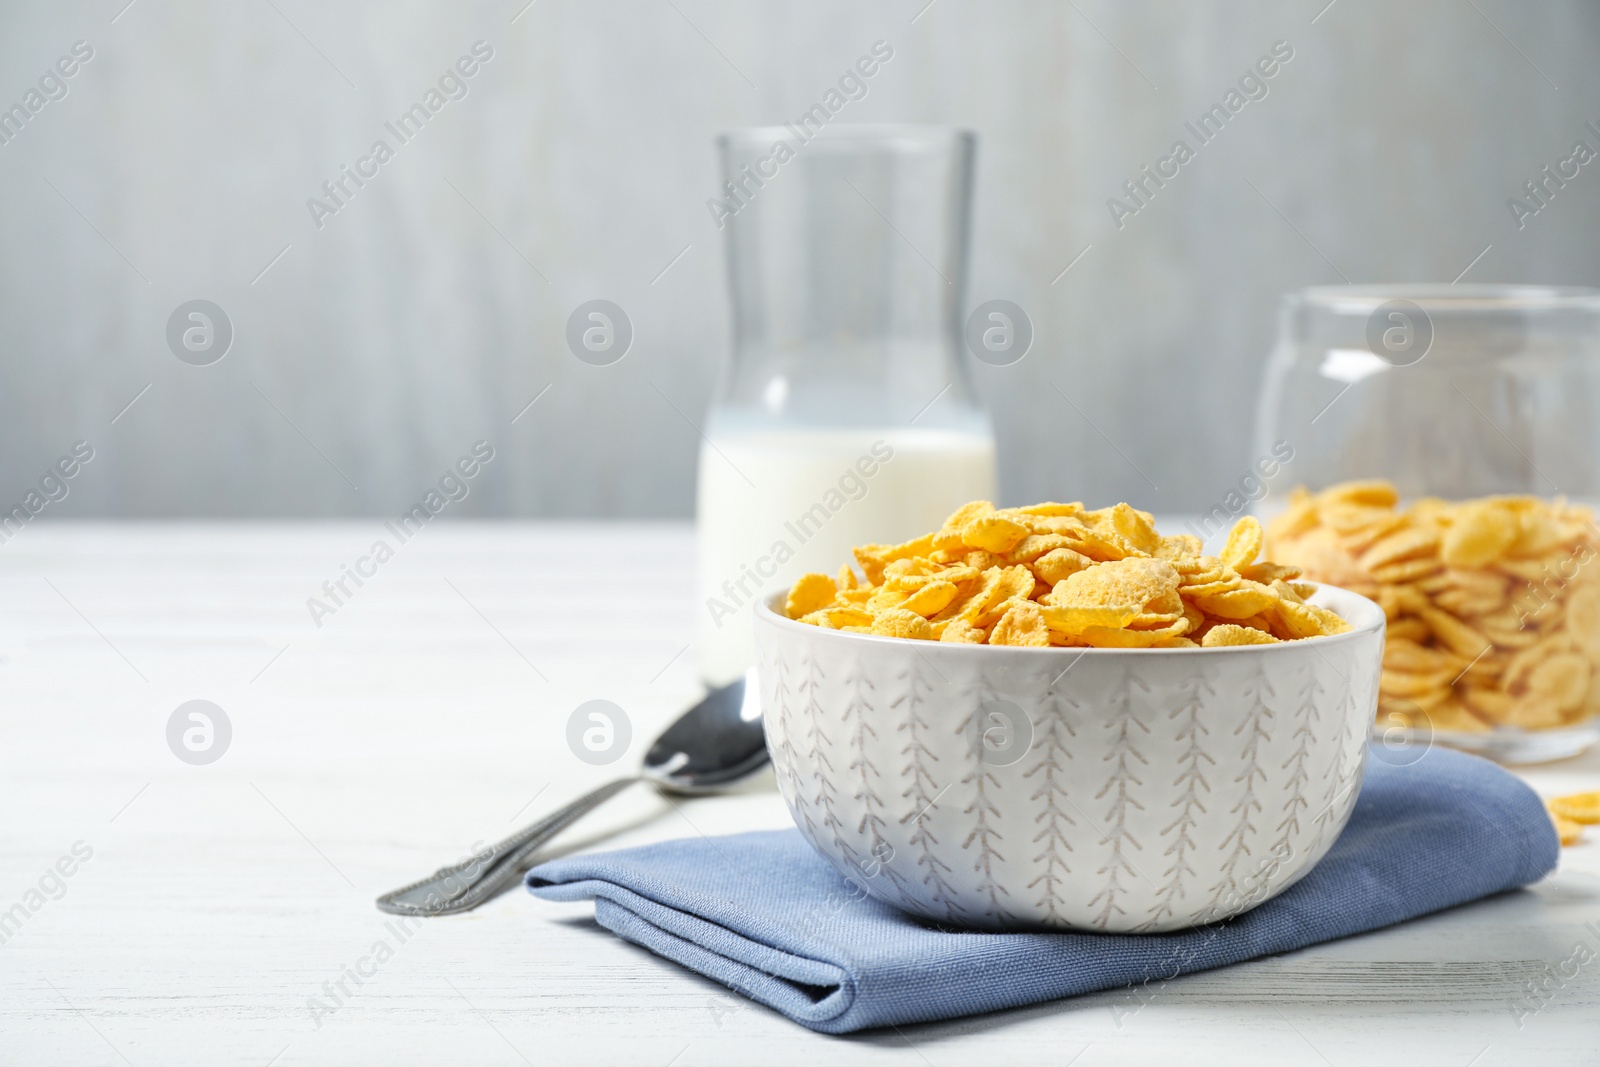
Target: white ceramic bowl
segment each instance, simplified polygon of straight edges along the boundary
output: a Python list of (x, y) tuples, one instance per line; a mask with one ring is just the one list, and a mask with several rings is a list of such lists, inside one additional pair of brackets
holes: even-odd
[(1162, 932), (1224, 919), (1271, 899), (1309, 871), (1338, 837), (1355, 803), (1376, 706), (1385, 618), (1377, 604), (1346, 590), (1322, 586), (1312, 601), (1335, 611), (1353, 626), (1347, 634), (1264, 646), (1160, 650), (1016, 648), (902, 640), (826, 630), (786, 619), (781, 593), (758, 607), (756, 624), (765, 730), (780, 790), (801, 832), (860, 889), (911, 913), (937, 921), (992, 929), (1047, 927), (1113, 932)]

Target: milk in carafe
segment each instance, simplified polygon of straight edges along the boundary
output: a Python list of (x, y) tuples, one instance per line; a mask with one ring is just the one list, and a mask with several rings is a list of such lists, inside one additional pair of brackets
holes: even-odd
[(901, 542), (938, 527), (958, 506), (974, 499), (992, 499), (995, 492), (995, 452), (991, 436), (979, 430), (884, 427), (876, 429), (773, 429), (709, 433), (700, 453), (698, 503), (698, 621), (701, 670), (707, 684), (723, 684), (738, 677), (755, 658), (751, 607), (761, 594), (786, 587), (802, 573), (817, 571), (835, 575), (856, 544)]

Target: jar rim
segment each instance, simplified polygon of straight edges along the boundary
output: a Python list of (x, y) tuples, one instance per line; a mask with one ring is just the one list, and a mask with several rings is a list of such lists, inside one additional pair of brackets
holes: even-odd
[(767, 148), (775, 141), (800, 142), (808, 146), (815, 144), (834, 151), (845, 150), (903, 153), (932, 150), (971, 150), (976, 142), (976, 134), (972, 129), (936, 124), (888, 123), (843, 123), (823, 126), (803, 137), (793, 124), (744, 127), (724, 131), (715, 138), (719, 149), (737, 146)]
[(1284, 294), (1284, 303), (1310, 306), (1339, 312), (1366, 315), (1388, 301), (1405, 300), (1414, 303), (1430, 313), (1476, 313), (1533, 309), (1589, 310), (1600, 312), (1600, 289), (1590, 287), (1513, 284), (1487, 284), (1402, 283), (1304, 287)]

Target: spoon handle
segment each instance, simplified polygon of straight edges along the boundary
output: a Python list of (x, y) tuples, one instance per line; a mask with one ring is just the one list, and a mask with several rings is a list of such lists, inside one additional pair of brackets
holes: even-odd
[(499, 842), (471, 856), (467, 861), (437, 870), (433, 875), (379, 897), (375, 903), (381, 911), (397, 915), (434, 916), (469, 911), (515, 885), (534, 854), (543, 844), (571, 824), (640, 779), (636, 776), (609, 782)]

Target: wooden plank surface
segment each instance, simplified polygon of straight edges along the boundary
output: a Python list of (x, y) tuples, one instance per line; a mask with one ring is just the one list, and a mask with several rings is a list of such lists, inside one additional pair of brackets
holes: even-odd
[[(1143, 998), (1123, 990), (973, 1019), (839, 1039), (819, 1037), (594, 927), (588, 905), (554, 905), (511, 894), (474, 913), (396, 932), (371, 899), (505, 833), (624, 768), (698, 691), (692, 648), (691, 531), (684, 525), (454, 524), (419, 533), (317, 628), (305, 603), (385, 532), (379, 523), (35, 526), (0, 548), (0, 907), (39, 902), (0, 947), (0, 1063), (224, 1065), (626, 1063), (636, 1064), (1078, 1062), (1474, 1065), (1600, 1063), (1600, 842), (1566, 851), (1561, 871), (1538, 887), (1364, 937), (1168, 983)], [(562, 847), (583, 847), (613, 829), (610, 845), (789, 824), (769, 777), (735, 794), (671, 806), (639, 787), (581, 825)], [(633, 752), (614, 768), (592, 768), (573, 757), (563, 737), (571, 709), (594, 697), (616, 701), (632, 718)], [(166, 722), (181, 702), (215, 701), (234, 729), (226, 755), (208, 766), (185, 765), (167, 748)], [(1593, 754), (1526, 774), (1546, 794), (1600, 786), (1600, 758)], [(390, 951), (358, 984), (345, 976), (382, 941)], [(46, 875), (78, 844), (93, 853), (58, 881)], [(1563, 967), (1583, 945), (1590, 962)]]

